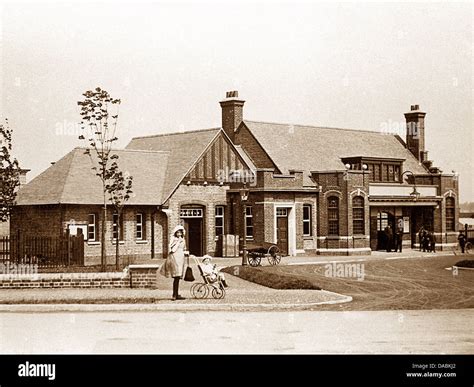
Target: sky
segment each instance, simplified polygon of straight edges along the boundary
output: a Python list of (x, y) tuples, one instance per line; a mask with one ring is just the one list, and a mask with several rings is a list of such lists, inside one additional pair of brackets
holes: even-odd
[(457, 171), (460, 175), (461, 201), (474, 201), (473, 154), (474, 137), (473, 122), (473, 26), (474, 12), (472, 3), (454, 3), (408, 2), (390, 3), (254, 2), (234, 0), (222, 2), (140, 2), (126, 3), (95, 2), (0, 3), (0, 115), (8, 118), (14, 131), (14, 152), (23, 167), (32, 170), (27, 174), (30, 180), (75, 147), (83, 144), (78, 139), (80, 118), (77, 103), (85, 91), (100, 86), (121, 100), (118, 128), (119, 146), (123, 147), (135, 136), (221, 126), (219, 103), (229, 90), (239, 90), (239, 96), (245, 99), (244, 119), (380, 131), (388, 129), (404, 136), (404, 114), (415, 103), (426, 112), (426, 146), (431, 160), (445, 172)]

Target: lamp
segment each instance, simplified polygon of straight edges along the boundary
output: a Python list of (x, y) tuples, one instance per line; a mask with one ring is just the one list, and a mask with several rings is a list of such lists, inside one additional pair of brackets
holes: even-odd
[(246, 203), (248, 199), (249, 195), (249, 190), (246, 185), (245, 183), (242, 188), (240, 190), (240, 194), (243, 210), (243, 224), (242, 231), (243, 236), (242, 245), (242, 266), (248, 265), (247, 264), (246, 239)]
[(412, 172), (408, 170), (404, 172), (403, 172), (401, 176), (403, 182), (403, 176), (406, 174), (410, 174), (412, 177), (413, 175), (413, 190), (410, 194), (414, 201), (417, 201), (418, 199), (421, 195), (417, 190), (416, 187), (416, 178), (413, 172)]
[(413, 200), (416, 201), (417, 201), (417, 200), (421, 194), (416, 190), (416, 186), (414, 186), (413, 190), (410, 194), (411, 197), (413, 197)]

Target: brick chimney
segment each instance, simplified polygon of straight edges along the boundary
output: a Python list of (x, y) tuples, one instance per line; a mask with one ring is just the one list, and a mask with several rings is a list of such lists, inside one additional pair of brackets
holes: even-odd
[(424, 121), (426, 113), (421, 111), (418, 105), (411, 105), (410, 112), (404, 114), (406, 119), (406, 125), (407, 129), (406, 138), (406, 146), (417, 159), (422, 163), (428, 161), (427, 151), (425, 149), (425, 134)]
[(226, 93), (226, 99), (219, 102), (221, 106), (222, 110), (222, 128), (233, 142), (234, 140), (236, 130), (243, 120), (243, 106), (245, 102), (244, 100), (238, 98), (238, 91), (230, 91)]

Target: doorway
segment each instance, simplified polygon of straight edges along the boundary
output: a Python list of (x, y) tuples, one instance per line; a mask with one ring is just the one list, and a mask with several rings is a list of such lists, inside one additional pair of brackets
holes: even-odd
[(197, 256), (203, 256), (204, 247), (203, 238), (204, 218), (203, 216), (204, 212), (202, 207), (194, 207), (190, 208), (182, 208), (180, 211), (180, 218), (183, 225), (185, 229), (185, 236), (187, 249), (188, 249), (190, 254)]
[(288, 255), (288, 208), (276, 208), (276, 223), (277, 245), (284, 256)]
[[(387, 250), (387, 245), (389, 241), (385, 232), (386, 226), (390, 226), (393, 233), (396, 228), (395, 221), (395, 217), (391, 212), (380, 211), (377, 215), (377, 250)], [(393, 248), (393, 246), (390, 247)]]

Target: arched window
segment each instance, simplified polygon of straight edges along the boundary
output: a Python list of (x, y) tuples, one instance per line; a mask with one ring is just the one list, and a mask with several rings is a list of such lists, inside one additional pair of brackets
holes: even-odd
[(339, 198), (337, 197), (329, 197), (328, 200), (328, 235), (339, 235)]
[(455, 231), (455, 202), (454, 198), (450, 197), (446, 198), (446, 230), (449, 231)]
[(353, 234), (358, 234), (365, 235), (365, 229), (364, 206), (364, 198), (360, 196), (355, 196), (352, 201), (353, 224)]

